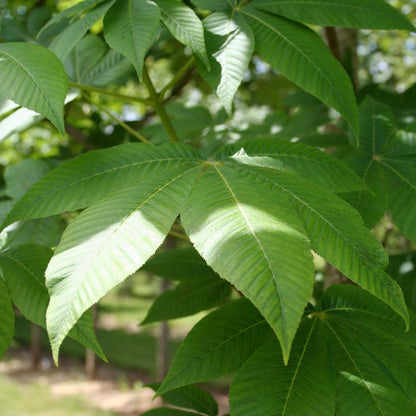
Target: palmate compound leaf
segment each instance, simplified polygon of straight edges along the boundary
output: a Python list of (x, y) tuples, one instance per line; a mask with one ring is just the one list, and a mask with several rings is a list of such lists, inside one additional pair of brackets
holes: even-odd
[(10, 99), (20, 105), (43, 115), (51, 121), (61, 134), (64, 134), (63, 106), (68, 89), (68, 78), (58, 58), (51, 52), (39, 45), (28, 43), (1, 43), (0, 48), (0, 76), (2, 81), (0, 85), (0, 95)]
[(201, 170), (201, 163), (195, 163), (160, 173), (152, 177), (147, 177), (145, 182), (114, 193), (82, 212), (70, 225), (65, 232), (46, 271), (46, 283), (52, 297), (47, 312), (47, 326), (55, 360), (57, 360), (60, 346), (64, 338), (85, 310), (94, 304), (111, 289), (141, 267), (162, 243), (181, 208)]
[(1, 275), (1, 264), (0, 266), (0, 317), (1, 315), (0, 324), (0, 361), (9, 346), (14, 334), (14, 313), (12, 304), (8, 289)]
[(303, 224), (310, 239), (312, 249), (336, 267), (345, 275), (365, 289), (385, 302), (403, 318), (408, 326), (408, 313), (400, 286), (383, 270), (388, 260), (387, 254), (380, 244), (364, 225), (359, 213), (340, 198), (326, 190), (305, 179), (291, 175), (285, 172), (243, 164), (234, 164), (235, 173), (240, 172), (241, 180), (245, 183), (251, 181), (264, 187), (264, 192), (277, 192), (284, 198), (288, 198)]
[(209, 62), (206, 50), (204, 36), (204, 32), (202, 23), (194, 11), (185, 4), (177, 0), (156, 0), (156, 2), (160, 8), (161, 12), (161, 18), (163, 22), (175, 38), (182, 43), (190, 48), (192, 52), (196, 54), (204, 63), (207, 68), (209, 68)]
[(302, 324), (294, 341), (288, 366), (284, 365), (283, 359), (278, 342), (268, 343), (254, 353), (243, 366), (233, 381), (230, 392), (230, 404), (232, 414), (236, 416), (294, 416), (300, 415), (317, 416), (333, 416), (335, 408), (335, 388), (334, 384), (335, 376), (331, 371), (323, 324), (318, 319), (306, 321)]
[(266, 191), (261, 187), (261, 183), (242, 176), (234, 167), (217, 162), (210, 166), (199, 179), (194, 188), (181, 213), (182, 223), (193, 244), (205, 260), (219, 275), (233, 284), (259, 309), (274, 330), (282, 346), (285, 359), (289, 356), (290, 347), (305, 306), (312, 294), (313, 278), (313, 263), (310, 251), (310, 245), (301, 220), (296, 215), (287, 199), (279, 193)]
[(263, 317), (247, 299), (240, 299), (230, 303), (223, 307), (212, 312), (196, 324), (184, 340), (175, 356), (168, 374), (158, 391), (158, 395), (163, 395), (167, 392), (179, 387), (194, 383), (208, 380), (236, 372), (242, 365), (259, 347), (275, 338), (272, 330)]
[(104, 19), (104, 35), (106, 40), (111, 47), (122, 54), (127, 57), (134, 66), (140, 79), (142, 78), (143, 63), (146, 55), (155, 38), (159, 28), (159, 22), (161, 14), (160, 10), (156, 3), (150, 0), (118, 0), (112, 7), (106, 15)]
[(116, 0), (107, 0), (100, 3), (94, 8), (86, 12), (80, 19), (66, 27), (64, 30), (57, 35), (49, 46), (49, 49), (54, 52), (59, 59), (64, 60), (71, 51), (82, 38), (88, 30), (92, 26), (105, 15)]
[(359, 130), (358, 121), (358, 110), (351, 81), (339, 62), (335, 59), (321, 38), (313, 31), (307, 27), (284, 17), (273, 15), (256, 9), (250, 5), (240, 9), (238, 13), (242, 13), (253, 31), (255, 39), (255, 49), (264, 60), (306, 91), (311, 93), (336, 110), (345, 118), (350, 125), (357, 139)]
[(295, 143), (282, 139), (273, 138), (264, 140), (250, 140), (244, 143), (238, 143), (222, 147), (217, 153), (215, 158), (220, 159), (229, 157), (240, 163), (279, 170), (288, 172), (308, 179), (320, 186), (327, 188), (334, 192), (346, 192), (355, 190), (368, 191), (366, 184), (357, 174), (344, 163), (327, 153), (320, 150), (315, 147), (305, 145), (301, 143)]
[(232, 104), (234, 96), (240, 86), (254, 50), (254, 39), (253, 32), (243, 16), (235, 13), (221, 12), (215, 12), (203, 20), (210, 67), (209, 71), (197, 58), (198, 70), (206, 81), (214, 88), (224, 107), (230, 115), (232, 111)]
[(251, 5), (255, 8), (280, 15), (304, 23), (321, 26), (328, 26), (345, 27), (367, 29), (400, 29), (414, 31), (416, 30), (410, 21), (395, 8), (393, 7), (384, 0), (299, 0), (295, 1), (291, 0), (252, 0)]
[[(215, 400), (210, 393), (194, 385), (189, 385), (168, 392), (162, 395), (162, 398), (169, 404), (182, 408), (190, 409), (194, 411), (202, 413), (209, 416), (217, 416), (218, 412), (218, 406)], [(160, 388), (161, 383), (153, 383), (146, 385), (156, 391)]]
[(360, 122), (361, 126), (360, 147), (359, 153), (350, 156), (344, 160), (351, 167), (365, 180), (374, 193), (369, 195), (361, 192), (347, 195), (346, 199), (358, 209), (369, 226), (374, 226), (385, 212), (389, 208), (395, 223), (405, 235), (416, 242), (416, 216), (413, 211), (402, 208), (416, 205), (416, 139), (413, 133), (395, 132), (391, 110), (387, 106), (367, 97), (360, 106)]
[(156, 147), (138, 143), (133, 144), (125, 144), (107, 149), (89, 152), (64, 163), (45, 176), (18, 201), (4, 222), (3, 228), (8, 225), (18, 220), (47, 217), (69, 211), (87, 207), (114, 192), (138, 183), (150, 175), (179, 166), (185, 163), (191, 163), (202, 160), (200, 154), (188, 146), (170, 143)]
[[(25, 318), (38, 325), (46, 328), (46, 312), (49, 300), (49, 295), (45, 283), (45, 270), (50, 259), (53, 253), (51, 249), (47, 247), (34, 244), (29, 244), (16, 247), (12, 247), (0, 252), (0, 267), (4, 279), (10, 292), (13, 301)], [(93, 326), (92, 316), (90, 312), (85, 312), (68, 335), (93, 351), (104, 360), (106, 360), (105, 356), (95, 336)]]
[[(233, 382), (230, 393), (231, 413), (237, 416), (263, 415), (261, 416), (333, 415), (350, 416), (354, 414), (373, 416), (413, 415), (415, 411), (414, 393), (415, 389), (415, 351), (404, 341), (403, 327), (399, 315), (386, 315), (385, 305), (356, 286), (333, 286), (325, 292), (321, 307), (305, 316), (295, 339), (289, 365), (285, 367), (278, 343), (267, 344), (253, 354), (239, 372)], [(384, 330), (380, 324), (373, 325), (377, 318), (388, 324)]]

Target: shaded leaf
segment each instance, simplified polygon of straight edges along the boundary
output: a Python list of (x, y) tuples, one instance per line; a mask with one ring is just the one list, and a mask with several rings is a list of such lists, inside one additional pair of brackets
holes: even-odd
[(322, 26), (334, 26), (367, 29), (400, 29), (416, 31), (410, 21), (395, 8), (383, 0), (299, 0), (295, 1), (291, 0), (253, 0), (250, 5), (259, 9), (285, 16), (291, 19), (310, 24)]
[(341, 113), (350, 125), (358, 139), (358, 111), (351, 82), (347, 74), (319, 36), (307, 27), (282, 17), (259, 11), (252, 7), (245, 7), (240, 10), (246, 18), (254, 33), (255, 38), (256, 50), (263, 59), (303, 89), (317, 97)]
[[(46, 326), (46, 312), (49, 301), (49, 295), (45, 284), (45, 280), (44, 276), (46, 267), (52, 255), (52, 250), (46, 247), (34, 244), (10, 248), (5, 251), (0, 251), (0, 267), (14, 303), (28, 320), (45, 328)], [(85, 313), (77, 323), (69, 335), (93, 351), (104, 360), (106, 359), (96, 338), (94, 332), (91, 313)]]
[[(169, 404), (182, 408), (190, 409), (204, 414), (210, 416), (216, 416), (218, 413), (218, 405), (210, 393), (194, 385), (191, 385), (183, 387), (171, 391), (162, 395), (162, 398)], [(153, 383), (146, 386), (151, 387), (156, 392), (162, 383)]]
[(207, 68), (209, 68), (209, 61), (207, 55), (205, 44), (203, 27), (202, 23), (194, 11), (185, 4), (177, 0), (155, 0), (161, 10), (161, 18), (163, 22), (175, 38), (182, 43), (190, 48), (192, 52), (196, 54), (204, 63)]
[[(12, 304), (8, 290), (1, 276), (0, 277), (0, 313), (1, 317), (0, 322), (0, 361), (9, 346), (14, 334), (14, 313), (13, 309)], [(0, 266), (0, 274), (1, 272), (1, 264)]]
[(185, 338), (175, 356), (168, 374), (158, 391), (158, 395), (162, 395), (167, 392), (176, 388), (193, 383), (208, 380), (232, 373), (238, 370), (247, 359), (261, 346), (274, 338), (273, 332), (261, 315), (247, 299), (239, 299), (211, 313), (196, 324)]
[(127, 57), (134, 66), (141, 80), (144, 59), (148, 51), (154, 40), (159, 28), (160, 10), (156, 3), (150, 0), (122, 0), (116, 2), (106, 15), (104, 19), (104, 35), (106, 40), (111, 47), (122, 54)]

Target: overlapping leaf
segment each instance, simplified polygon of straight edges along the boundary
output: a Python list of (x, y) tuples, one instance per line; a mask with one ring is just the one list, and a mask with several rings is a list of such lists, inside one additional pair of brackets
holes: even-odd
[(253, 30), (255, 39), (255, 47), (261, 58), (277, 69), (285, 76), (307, 91), (316, 96), (342, 114), (351, 126), (356, 136), (358, 136), (358, 111), (352, 86), (348, 76), (340, 64), (333, 56), (322, 40), (317, 34), (307, 27), (283, 17), (260, 11), (249, 5), (240, 10)]
[(132, 68), (130, 62), (120, 54), (113, 50), (109, 50), (105, 43), (98, 36), (92, 35), (87, 35), (76, 45), (64, 61), (64, 67), (69, 77), (73, 82), (100, 87), (108, 86), (111, 82), (124, 75)]
[(163, 22), (175, 38), (182, 43), (190, 48), (203, 62), (209, 69), (209, 63), (206, 51), (203, 26), (200, 20), (193, 10), (183, 3), (177, 0), (155, 0), (161, 10), (161, 18)]
[(143, 63), (147, 52), (153, 42), (159, 28), (160, 10), (156, 3), (150, 0), (122, 0), (116, 2), (106, 15), (104, 21), (104, 32), (105, 38), (111, 47), (128, 58), (134, 66), (140, 78), (142, 77)]
[(64, 163), (43, 178), (16, 204), (3, 225), (5, 226), (19, 220), (51, 216), (69, 210), (74, 210), (87, 207), (113, 192), (138, 183), (149, 175), (201, 159), (199, 153), (187, 146), (167, 144), (157, 147), (140, 144), (126, 144), (107, 149), (90, 152)]
[(286, 140), (276, 139), (271, 140), (251, 140), (245, 143), (239, 143), (223, 147), (215, 156), (220, 159), (226, 157), (230, 157), (239, 163), (249, 164), (284, 171), (309, 179), (318, 185), (329, 189), (334, 192), (345, 192), (355, 190), (360, 190), (365, 191), (366, 187), (365, 183), (345, 164), (336, 159), (330, 155), (314, 147), (304, 145), (300, 143), (292, 143)]
[[(231, 414), (240, 415), (288, 416), (301, 414), (334, 415), (349, 416), (356, 413), (367, 416), (396, 416), (398, 408), (402, 416), (411, 416), (416, 410), (414, 398), (416, 384), (414, 377), (416, 353), (400, 337), (404, 337), (402, 325), (395, 326), (399, 317), (385, 314), (384, 305), (355, 286), (333, 286), (325, 293), (322, 306), (307, 316), (300, 328), (295, 341), (289, 365), (285, 367), (278, 344), (267, 344), (252, 355), (235, 378), (230, 392)], [(374, 329), (374, 320), (378, 317), (388, 324), (384, 330)]]
[[(46, 327), (46, 312), (49, 300), (49, 295), (45, 283), (45, 269), (52, 255), (52, 251), (50, 248), (34, 244), (28, 244), (10, 248), (4, 251), (0, 251), (0, 266), (2, 273), (11, 295), (13, 301), (23, 315), (29, 320), (43, 327)], [(94, 333), (93, 326), (92, 317), (90, 313), (85, 313), (79, 320), (76, 325), (68, 335), (80, 342), (93, 351), (99, 356), (105, 360), (105, 357), (97, 340)]]
[[(187, 386), (176, 389), (162, 395), (162, 398), (169, 404), (182, 408), (190, 409), (199, 413), (210, 416), (216, 416), (218, 413), (218, 405), (210, 393), (194, 385)], [(157, 391), (161, 384), (162, 383), (153, 383), (147, 386)]]
[(250, 5), (261, 10), (278, 14), (294, 20), (310, 24), (322, 26), (335, 26), (366, 29), (401, 29), (413, 31), (416, 30), (409, 20), (396, 9), (383, 0), (299, 0), (295, 1), (291, 0), (253, 0)]
[(9, 346), (14, 334), (14, 313), (9, 293), (7, 288), (1, 275), (1, 265), (0, 267), (0, 312), (1, 316), (0, 325), (0, 361)]
[(86, 309), (94, 304), (111, 289), (142, 266), (161, 244), (178, 214), (199, 172), (200, 168), (198, 164), (169, 170), (152, 178), (148, 176), (145, 183), (124, 189), (111, 195), (84, 211), (67, 229), (46, 271), (46, 283), (51, 294), (51, 299), (47, 314), (47, 326), (55, 359), (57, 359), (60, 345), (66, 335)]
[(248, 175), (244, 177), (234, 168), (220, 164), (214, 164), (199, 179), (185, 205), (181, 215), (184, 228), (196, 248), (211, 267), (225, 279), (229, 281), (254, 303), (275, 331), (282, 345), (284, 356), (288, 358), (290, 347), (305, 306), (312, 294), (313, 278), (313, 264), (310, 252), (310, 244), (301, 221), (294, 213), (287, 199), (276, 192), (266, 192)]
[(64, 60), (69, 53), (76, 45), (90, 28), (92, 26), (105, 15), (116, 0), (107, 0), (103, 2), (99, 2), (96, 7), (88, 11), (78, 20), (66, 27), (63, 31), (58, 34), (49, 46), (49, 49), (53, 51), (61, 60)]
[(0, 74), (2, 81), (0, 85), (0, 95), (10, 99), (22, 106), (39, 113), (46, 117), (54, 124), (61, 134), (64, 134), (63, 106), (68, 88), (68, 80), (61, 63), (54, 54), (43, 47), (35, 44), (25, 43), (2, 43), (0, 47)]
[(181, 345), (175, 357), (168, 374), (158, 392), (159, 395), (182, 386), (219, 377), (237, 371), (253, 352), (269, 341), (274, 339), (273, 333), (263, 317), (247, 299), (240, 299), (229, 304), (220, 309), (213, 312), (196, 324)]
[(207, 49), (210, 66), (209, 72), (203, 64), (199, 64), (198, 68), (202, 75), (215, 90), (217, 94), (228, 113), (232, 113), (232, 102), (249, 64), (254, 48), (254, 39), (252, 30), (245, 20), (243, 16), (238, 14), (230, 14), (226, 12), (215, 12), (203, 20), (206, 36)]
[(336, 267), (344, 274), (364, 288), (388, 304), (408, 322), (408, 315), (402, 292), (397, 283), (383, 271), (388, 261), (386, 252), (364, 225), (360, 216), (353, 208), (334, 195), (306, 180), (279, 171), (241, 164), (235, 168), (244, 177), (251, 177), (251, 180), (268, 185), (270, 191), (277, 190), (292, 201), (311, 241), (311, 248)]
[(360, 211), (370, 226), (374, 226), (388, 207), (392, 213), (393, 219), (402, 232), (416, 242), (416, 217), (413, 212), (402, 208), (416, 204), (416, 141), (413, 134), (398, 132), (394, 137), (395, 129), (393, 125), (391, 112), (388, 107), (375, 101), (368, 96), (360, 106), (361, 133), (360, 142), (361, 153), (345, 158), (345, 162), (351, 166), (367, 183), (374, 192), (373, 196), (360, 193), (354, 195), (350, 195), (346, 198)]

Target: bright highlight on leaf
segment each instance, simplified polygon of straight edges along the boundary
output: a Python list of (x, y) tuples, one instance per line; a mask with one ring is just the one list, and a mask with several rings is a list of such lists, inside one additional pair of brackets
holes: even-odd
[(63, 115), (64, 102), (68, 89), (68, 79), (61, 63), (53, 53), (39, 45), (28, 43), (1, 43), (0, 48), (0, 95), (10, 99), (20, 105), (43, 115), (52, 122), (62, 135), (65, 133)]

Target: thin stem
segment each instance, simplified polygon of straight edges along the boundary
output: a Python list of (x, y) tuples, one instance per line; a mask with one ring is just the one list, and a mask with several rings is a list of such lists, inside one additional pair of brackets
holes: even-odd
[(142, 142), (147, 144), (151, 144), (149, 140), (148, 140), (139, 133), (134, 130), (129, 126), (122, 120), (115, 116), (110, 112), (106, 109), (100, 105), (94, 102), (88, 97), (84, 94), (83, 96), (92, 104), (96, 106), (98, 109), (106, 114), (119, 125), (122, 127), (132, 135)]
[(91, 92), (95, 92), (101, 94), (110, 96), (131, 102), (137, 102), (143, 104), (147, 106), (154, 107), (154, 103), (151, 100), (133, 96), (116, 93), (112, 92), (102, 89), (94, 87), (79, 84), (70, 82), (68, 86), (79, 89), (83, 91)]
[(166, 92), (176, 85), (188, 71), (192, 68), (194, 64), (194, 60), (192, 56), (188, 61), (177, 73), (171, 80), (168, 84), (165, 85), (159, 93), (159, 98), (162, 102), (166, 93)]
[(171, 141), (176, 142), (178, 141), (178, 137), (164, 106), (163, 101), (161, 101), (159, 95), (156, 90), (151, 80), (148, 72), (146, 67), (144, 65), (143, 72), (143, 80), (148, 90), (151, 100), (153, 101), (155, 110), (159, 117)]

